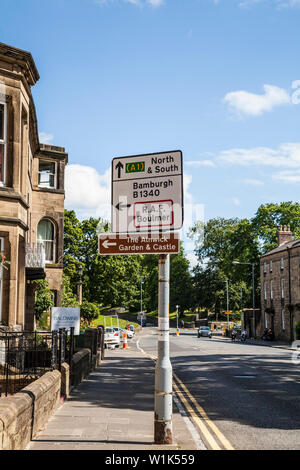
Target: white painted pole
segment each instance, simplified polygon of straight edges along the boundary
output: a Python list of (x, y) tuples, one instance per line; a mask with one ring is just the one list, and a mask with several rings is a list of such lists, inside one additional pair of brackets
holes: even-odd
[(158, 356), (155, 371), (155, 410), (154, 433), (154, 439), (156, 444), (172, 444), (172, 368), (169, 353), (169, 292), (170, 264), (169, 255), (159, 255), (159, 286), (158, 309)]

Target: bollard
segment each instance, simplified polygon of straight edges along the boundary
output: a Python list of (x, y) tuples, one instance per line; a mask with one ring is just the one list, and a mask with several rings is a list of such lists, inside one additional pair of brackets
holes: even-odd
[(127, 338), (127, 334), (125, 331), (123, 334), (123, 349), (129, 348), (128, 347)]

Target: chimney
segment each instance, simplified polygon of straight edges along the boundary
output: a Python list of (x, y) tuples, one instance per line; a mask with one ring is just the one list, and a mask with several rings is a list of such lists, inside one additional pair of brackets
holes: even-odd
[(278, 244), (278, 246), (280, 246), (288, 242), (294, 241), (293, 240), (293, 234), (290, 230), (290, 226), (283, 225), (285, 226), (280, 225), (279, 230), (277, 234)]

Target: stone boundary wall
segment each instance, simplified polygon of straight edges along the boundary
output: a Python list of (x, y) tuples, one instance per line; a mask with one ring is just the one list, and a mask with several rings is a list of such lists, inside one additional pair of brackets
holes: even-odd
[(77, 385), (83, 381), (89, 374), (91, 370), (91, 366), (92, 362), (91, 353), (90, 349), (86, 348), (75, 353), (72, 359), (71, 375), (70, 380), (70, 386), (73, 387)]
[(0, 450), (22, 450), (39, 431), (43, 429), (51, 415), (58, 406), (60, 401), (61, 375), (59, 371), (54, 371), (47, 373), (12, 397), (8, 397), (0, 399)]
[(90, 349), (85, 348), (80, 350), (74, 354), (72, 361), (71, 368), (67, 363), (63, 363), (61, 367), (61, 373), (57, 370), (47, 373), (14, 395), (0, 399), (0, 450), (23, 450), (32, 439), (42, 430), (43, 430), (49, 419), (60, 403), (61, 398), (68, 398), (71, 389), (82, 382), (89, 374), (91, 370), (100, 364), (101, 360), (96, 356), (92, 357)]

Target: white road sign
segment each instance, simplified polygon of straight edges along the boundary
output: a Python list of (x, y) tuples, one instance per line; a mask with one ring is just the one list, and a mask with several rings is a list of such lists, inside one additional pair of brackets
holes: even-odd
[(182, 151), (172, 151), (168, 152), (124, 157), (114, 158), (112, 162), (112, 233), (123, 233), (179, 230), (183, 223), (183, 178)]

